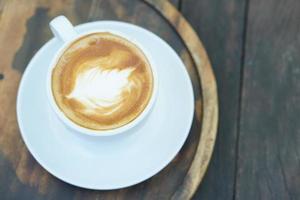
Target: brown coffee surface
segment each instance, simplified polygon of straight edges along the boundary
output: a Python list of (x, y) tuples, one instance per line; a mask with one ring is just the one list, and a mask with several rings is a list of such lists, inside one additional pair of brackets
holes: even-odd
[(149, 62), (143, 52), (134, 44), (126, 39), (111, 33), (104, 32), (90, 34), (78, 39), (69, 46), (60, 57), (52, 72), (52, 90), (56, 103), (61, 110), (70, 120), (83, 127), (95, 130), (107, 130), (117, 128), (127, 124), (136, 118), (146, 107), (151, 97), (153, 88), (153, 76)]

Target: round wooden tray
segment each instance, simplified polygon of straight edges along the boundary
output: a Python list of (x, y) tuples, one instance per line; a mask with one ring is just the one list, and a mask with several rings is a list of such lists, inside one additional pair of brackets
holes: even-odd
[[(209, 163), (212, 153), (216, 137), (218, 118), (218, 104), (216, 82), (210, 63), (205, 50), (196, 33), (178, 11), (167, 0), (114, 0), (74, 1), (70, 0), (58, 1), (35, 0), (31, 1), (13, 1), (5, 1), (0, 7), (0, 23), (2, 30), (0, 34), (0, 42), (6, 49), (0, 49), (1, 62), (1, 93), (0, 102), (4, 109), (5, 116), (0, 114), (1, 133), (0, 138), (0, 165), (2, 173), (0, 179), (1, 191), (6, 191), (3, 198), (21, 198), (26, 197), (30, 199), (41, 198), (60, 199), (64, 198), (91, 199), (97, 198), (104, 199), (189, 199), (193, 196), (201, 181)], [(41, 167), (32, 157), (26, 148), (19, 133), (16, 119), (15, 106), (17, 90), (21, 75), (32, 56), (52, 36), (48, 27), (49, 20), (60, 14), (67, 16), (74, 25), (89, 21), (104, 20), (118, 20), (133, 23), (146, 28), (157, 34), (169, 43), (181, 57), (185, 64), (192, 81), (195, 97), (195, 115), (189, 136), (184, 146), (174, 160), (162, 171), (150, 179), (132, 187), (111, 191), (95, 191), (82, 189), (65, 183), (53, 177)]]

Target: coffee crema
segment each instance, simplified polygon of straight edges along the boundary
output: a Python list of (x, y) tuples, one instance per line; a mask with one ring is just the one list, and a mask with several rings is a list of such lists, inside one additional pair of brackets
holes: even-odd
[(100, 32), (87, 35), (78, 39), (69, 46), (60, 57), (52, 72), (52, 91), (56, 102), (58, 106), (65, 115), (74, 122), (79, 125), (86, 128), (96, 130), (105, 130), (114, 129), (127, 124), (136, 118), (146, 107), (151, 97), (153, 88), (153, 74), (149, 63), (146, 57), (138, 47), (124, 38), (108, 32)]

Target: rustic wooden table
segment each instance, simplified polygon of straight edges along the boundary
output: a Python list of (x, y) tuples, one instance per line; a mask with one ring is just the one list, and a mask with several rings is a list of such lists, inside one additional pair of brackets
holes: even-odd
[[(299, 121), (300, 103), (300, 2), (296, 0), (180, 0), (171, 1), (195, 29), (205, 46), (213, 66), (218, 85), (220, 113), (218, 135), (212, 159), (207, 172), (193, 199), (238, 199), (242, 200), (265, 199), (300, 199), (300, 125)], [(175, 189), (181, 182), (180, 178), (187, 170), (194, 154), (199, 136), (192, 133), (183, 149), (173, 162), (157, 176), (141, 184), (124, 190), (101, 192), (85, 190), (68, 185), (50, 175), (38, 165), (28, 152), (22, 141), (16, 124), (15, 107), (15, 98), (22, 73), (33, 54), (51, 37), (50, 31), (46, 28), (40, 33), (41, 27), (45, 27), (53, 16), (64, 14), (77, 23), (102, 19), (114, 19), (128, 21), (146, 27), (160, 35), (179, 53), (189, 67), (193, 66), (191, 59), (184, 45), (169, 24), (161, 20), (154, 11), (150, 11), (145, 4), (137, 0), (6, 0), (0, 0), (0, 100), (1, 104), (0, 121), (0, 199), (169, 199), (167, 193)], [(164, 179), (173, 179), (174, 183), (163, 187), (156, 187)], [(189, 69), (194, 86), (199, 84)], [(105, 8), (106, 12), (100, 12), (99, 7)], [(199, 129), (195, 121), (193, 129)]]

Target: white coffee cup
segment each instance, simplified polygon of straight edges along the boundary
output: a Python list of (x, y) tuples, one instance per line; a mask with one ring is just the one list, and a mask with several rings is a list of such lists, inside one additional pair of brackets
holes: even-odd
[(148, 115), (152, 108), (155, 102), (157, 95), (158, 91), (158, 80), (156, 66), (152, 58), (150, 53), (143, 47), (143, 45), (136, 41), (128, 35), (125, 34), (119, 31), (111, 30), (105, 30), (105, 32), (109, 32), (120, 36), (130, 41), (139, 47), (143, 52), (147, 58), (150, 64), (152, 70), (153, 76), (153, 89), (151, 97), (147, 105), (143, 111), (134, 120), (130, 122), (125, 125), (118, 128), (107, 130), (95, 130), (86, 128), (79, 125), (75, 123), (66, 116), (60, 109), (55, 101), (54, 96), (52, 92), (52, 73), (53, 69), (56, 65), (59, 58), (70, 45), (71, 44), (78, 39), (92, 33), (99, 32), (103, 32), (103, 30), (96, 30), (88, 32), (82, 33), (77, 33), (73, 26), (67, 18), (63, 16), (59, 16), (50, 21), (50, 28), (54, 35), (56, 39), (60, 41), (62, 45), (57, 52), (50, 63), (47, 75), (47, 93), (50, 105), (61, 121), (68, 127), (76, 131), (77, 132), (93, 136), (109, 136), (118, 134), (123, 133), (132, 129), (142, 122), (144, 118)]

